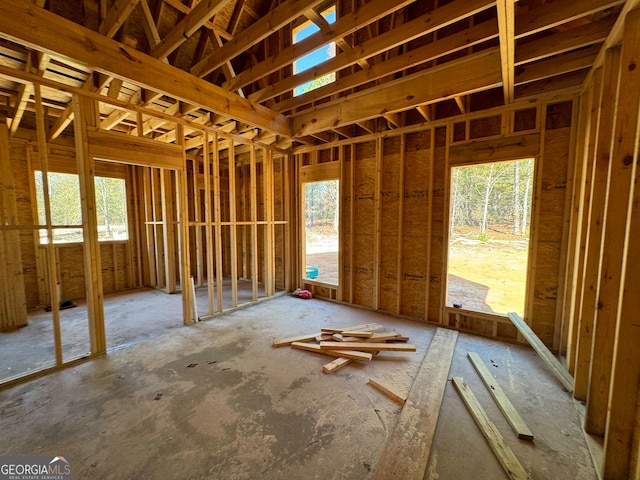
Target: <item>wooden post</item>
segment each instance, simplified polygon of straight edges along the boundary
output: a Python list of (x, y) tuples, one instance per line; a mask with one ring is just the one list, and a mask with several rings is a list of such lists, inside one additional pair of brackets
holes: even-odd
[(221, 214), (220, 175), (219, 148), (217, 134), (214, 134), (212, 146), (213, 162), (214, 190), (215, 242), (216, 268), (217, 307), (217, 312), (223, 312), (223, 280), (224, 276), (223, 267), (223, 254), (221, 223)]
[[(400, 140), (400, 157), (399, 164), (398, 193), (398, 222), (397, 227), (398, 231), (397, 240), (397, 255), (396, 260), (397, 264), (396, 271), (396, 300), (395, 313), (400, 314), (401, 310), (403, 259), (404, 214), (404, 189), (406, 145), (406, 135), (402, 133)], [(429, 284), (427, 280), (427, 291)], [(427, 297), (428, 299), (428, 290)]]
[(230, 255), (231, 275), (232, 297), (232, 307), (235, 308), (238, 304), (238, 290), (237, 281), (238, 277), (237, 270), (237, 243), (236, 232), (237, 226), (236, 203), (236, 194), (235, 149), (234, 140), (229, 141), (228, 161), (229, 183), (229, 196), (230, 226)]
[[(9, 330), (27, 325), (27, 309), (25, 293), (20, 240), (20, 230), (0, 230), (0, 331)], [(0, 223), (4, 226), (11, 226), (18, 225), (18, 214), (11, 160), (11, 155), (9, 141), (9, 134), (7, 126), (3, 122), (0, 126), (0, 186)]]
[(46, 131), (42, 101), (41, 88), (39, 84), (35, 84), (34, 89), (36, 113), (36, 120), (38, 147), (42, 172), (43, 186), (43, 192), (45, 208), (45, 217), (47, 233), (47, 246), (48, 276), (47, 280), (49, 292), (49, 299), (52, 310), (53, 328), (55, 352), (56, 365), (63, 364), (59, 308), (58, 271), (55, 248), (53, 241), (53, 233), (51, 215), (48, 178), (48, 153), (46, 139)]
[(600, 266), (600, 244), (602, 233), (602, 222), (606, 197), (608, 162), (608, 158), (603, 158), (601, 154), (608, 155), (609, 146), (598, 142), (610, 143), (612, 116), (613, 118), (613, 105), (606, 105), (609, 114), (608, 125), (601, 129), (600, 120), (602, 112), (605, 107), (603, 93), (606, 88), (609, 75), (615, 72), (605, 72), (600, 68), (597, 75), (598, 80), (593, 100), (592, 109), (592, 125), (594, 129), (593, 146), (589, 150), (590, 157), (588, 161), (591, 166), (588, 179), (588, 193), (589, 203), (585, 213), (588, 219), (585, 234), (585, 250), (583, 258), (583, 267), (580, 308), (576, 311), (579, 316), (580, 329), (578, 335), (578, 346), (575, 376), (575, 399), (586, 400), (588, 388), (594, 325), (595, 325), (597, 285)]
[(208, 315), (213, 315), (215, 311), (214, 299), (215, 297), (214, 281), (215, 276), (214, 272), (215, 268), (214, 260), (215, 256), (213, 236), (213, 222), (211, 200), (211, 165), (209, 139), (209, 134), (206, 130), (203, 134), (204, 141), (203, 146), (204, 189), (204, 208), (206, 227), (205, 231), (206, 235), (205, 239), (206, 243), (207, 257), (207, 281)]
[[(597, 68), (593, 76), (593, 84), (590, 88), (589, 115), (587, 134), (585, 138), (587, 145), (584, 151), (584, 170), (583, 174), (584, 182), (581, 194), (581, 213), (580, 241), (576, 283), (575, 305), (574, 310), (575, 314), (574, 323), (575, 338), (574, 349), (575, 357), (573, 361), (574, 367), (574, 378), (578, 378), (578, 365), (587, 350), (581, 345), (581, 311), (583, 296), (585, 265), (589, 228), (591, 185), (594, 158), (591, 153), (595, 147), (595, 143), (597, 124), (593, 109), (597, 108), (596, 92), (599, 92), (602, 79), (602, 68)], [(575, 399), (586, 400), (586, 386), (584, 381), (576, 381), (578, 389), (574, 393)], [(588, 351), (590, 356), (590, 345)]]
[[(182, 169), (176, 172), (177, 177), (176, 180), (178, 201), (179, 247), (181, 267), (181, 275), (180, 282), (182, 294), (183, 312), (183, 321), (185, 325), (193, 324), (198, 319), (193, 317), (194, 307), (195, 303), (194, 292), (190, 287), (191, 283), (190, 255), (189, 242), (188, 207), (188, 187), (186, 175), (187, 169), (187, 164), (186, 155), (184, 151), (184, 130), (182, 124), (176, 125), (176, 140), (177, 144), (183, 147), (182, 156)], [(167, 220), (164, 216), (162, 220)], [(171, 264), (174, 265), (172, 260)]]
[(374, 197), (374, 250), (373, 254), (374, 258), (373, 266), (374, 274), (373, 307), (375, 310), (379, 310), (380, 284), (380, 277), (381, 253), (380, 249), (381, 245), (381, 226), (382, 204), (381, 194), (382, 186), (382, 166), (384, 151), (384, 141), (382, 137), (378, 137), (376, 141), (376, 153)]
[[(292, 201), (290, 176), (292, 171), (290, 164), (292, 160), (292, 156), (288, 154), (283, 157), (282, 163), (283, 165), (283, 184), (284, 190), (283, 194), (284, 214), (283, 218), (285, 222), (284, 229), (284, 236), (285, 240), (284, 251), (284, 266), (285, 278), (284, 287), (286, 291), (292, 290), (291, 265), (291, 251), (292, 239), (291, 235), (292, 231), (291, 226), (292, 219), (291, 210), (291, 201)], [(342, 277), (342, 268), (338, 274)]]
[(611, 154), (611, 178), (609, 204), (613, 206), (607, 213), (601, 282), (599, 294), (600, 307), (599, 320), (604, 311), (610, 312), (608, 316), (615, 324), (612, 376), (605, 436), (604, 479), (616, 479), (638, 478), (640, 467), (639, 454), (638, 399), (640, 391), (640, 356), (638, 348), (640, 344), (640, 323), (637, 309), (640, 305), (638, 290), (640, 279), (640, 257), (638, 247), (640, 240), (640, 187), (638, 183), (639, 170), (640, 106), (640, 90), (636, 88), (624, 88), (630, 85), (640, 85), (640, 70), (637, 63), (640, 52), (640, 10), (634, 10), (627, 15), (624, 28), (621, 58), (620, 83), (621, 87), (615, 120), (615, 140)]
[(257, 237), (257, 190), (256, 167), (256, 150), (254, 145), (252, 144), (250, 154), (250, 170), (249, 174), (250, 178), (250, 207), (251, 233), (250, 240), (251, 270), (252, 292), (252, 300), (257, 302), (258, 296), (258, 283), (257, 262), (258, 258)]
[[(173, 170), (160, 169), (160, 190), (163, 227), (164, 257), (164, 265), (167, 293), (176, 293), (175, 236), (174, 200), (176, 192), (174, 191), (172, 179), (173, 175)], [(180, 283), (184, 292), (185, 287), (185, 283)], [(186, 166), (183, 175), (186, 176)], [(181, 200), (185, 202), (186, 198)]]
[[(610, 157), (615, 123), (615, 108), (619, 93), (620, 48), (616, 47), (607, 50), (605, 57), (603, 86), (597, 148), (595, 154), (591, 202), (592, 200), (591, 219), (585, 273), (585, 284), (581, 317), (584, 324), (592, 324), (593, 338), (588, 367), (588, 390), (585, 423), (585, 430), (589, 433), (604, 437), (608, 401), (615, 326), (615, 309), (610, 308), (611, 304), (600, 304), (598, 298), (601, 285), (601, 267), (608, 265), (610, 249), (611, 236), (605, 236), (607, 217), (613, 214), (612, 209), (617, 209), (616, 197), (624, 202), (625, 198), (618, 197), (618, 193), (607, 190), (611, 183), (616, 184), (615, 180), (610, 179), (611, 167)], [(620, 193), (628, 196), (628, 189), (620, 188)], [(607, 206), (608, 195), (614, 202)], [(614, 288), (619, 289), (619, 282)], [(620, 243), (613, 248), (621, 247)]]
[(95, 193), (95, 166), (93, 157), (90, 155), (87, 134), (87, 126), (96, 127), (98, 123), (98, 115), (96, 101), (74, 95), (73, 99), (75, 144), (81, 196), (83, 229), (84, 272), (85, 276), (91, 350), (93, 354), (105, 353), (106, 349), (106, 342), (104, 320), (101, 256), (98, 240), (98, 226)]
[[(577, 287), (577, 275), (580, 255), (579, 246), (582, 225), (581, 218), (581, 197), (584, 193), (583, 187), (585, 180), (584, 156), (585, 142), (578, 140), (574, 154), (574, 173), (572, 189), (571, 212), (571, 222), (569, 238), (569, 250), (568, 255), (563, 318), (566, 326), (567, 335), (566, 360), (569, 373), (573, 375), (575, 370), (575, 324), (575, 302)], [(589, 96), (587, 92), (583, 92), (580, 97), (579, 114), (579, 120), (576, 138), (583, 139), (588, 129), (587, 120), (588, 116)]]
[(274, 235), (275, 237), (274, 222), (273, 183), (273, 163), (271, 150), (264, 150), (263, 155), (264, 196), (265, 208), (265, 219), (267, 222), (265, 237), (265, 296), (269, 297), (274, 294), (275, 278), (275, 262)]
[(195, 224), (194, 228), (195, 240), (196, 275), (195, 284), (199, 286), (203, 286), (203, 269), (204, 261), (202, 245), (202, 227), (198, 225), (202, 221), (202, 217), (200, 197), (199, 167), (197, 158), (193, 160), (192, 189), (194, 208), (194, 218)]

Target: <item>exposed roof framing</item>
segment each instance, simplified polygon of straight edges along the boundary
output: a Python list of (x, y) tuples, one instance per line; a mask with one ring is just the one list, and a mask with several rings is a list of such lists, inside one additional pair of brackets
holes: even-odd
[[(0, 94), (7, 98), (4, 114), (11, 132), (30, 122), (33, 110), (32, 85), (14, 78), (46, 78), (116, 102), (102, 102), (100, 127), (172, 142), (175, 138), (173, 117), (185, 126), (186, 145), (196, 148), (201, 140), (199, 126), (282, 148), (317, 145), (438, 120), (484, 108), (480, 99), (489, 107), (523, 101), (542, 95), (562, 95), (578, 91), (611, 33), (625, 0), (397, 0), (346, 1), (314, 0), (76, 0), (38, 2), (3, 0), (0, 4), (0, 40), (0, 68), (17, 72), (0, 78)], [(61, 134), (74, 118), (68, 91), (44, 88), (49, 141)], [(293, 64), (306, 55), (335, 41), (336, 57), (294, 75)], [(292, 93), (298, 86), (335, 72), (336, 81), (296, 96)], [(306, 20), (318, 25), (319, 31), (294, 44), (291, 32)], [(136, 126), (141, 111), (157, 113), (159, 119), (145, 118), (141, 133)], [(336, 22), (329, 24), (320, 13), (335, 4)]]

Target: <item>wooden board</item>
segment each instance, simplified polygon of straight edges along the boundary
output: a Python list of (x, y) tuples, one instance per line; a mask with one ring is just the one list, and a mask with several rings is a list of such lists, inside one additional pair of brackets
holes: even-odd
[(361, 331), (343, 331), (341, 334), (344, 336), (356, 337), (361, 338), (368, 338), (372, 337), (373, 333), (374, 332), (368, 331), (369, 332)]
[(336, 359), (329, 363), (323, 366), (323, 372), (328, 374), (333, 373), (339, 369), (353, 362), (354, 360), (349, 358), (345, 358), (341, 357)]
[(364, 352), (343, 350), (331, 350), (323, 349), (318, 345), (309, 343), (297, 342), (293, 342), (290, 347), (294, 348), (314, 352), (334, 356), (355, 359), (353, 360), (372, 361), (372, 354)]
[(520, 439), (529, 440), (533, 440), (534, 436), (518, 412), (479, 356), (474, 352), (468, 352), (468, 357), (502, 412), (514, 431)]
[(406, 402), (406, 396), (403, 396), (397, 393), (391, 388), (386, 385), (382, 382), (376, 379), (370, 378), (368, 382), (372, 386), (383, 393), (391, 399), (403, 406)]
[(458, 331), (437, 329), (407, 397), (406, 401), (399, 418), (389, 437), (372, 475), (372, 480), (387, 480), (393, 478), (407, 480), (423, 480), (435, 431), (458, 335)]
[(289, 345), (294, 342), (305, 342), (313, 340), (318, 336), (322, 335), (319, 333), (315, 333), (311, 334), (303, 335), (281, 339), (273, 340), (273, 347), (280, 347)]
[(454, 377), (452, 381), (467, 407), (510, 479), (515, 480), (525, 480), (531, 478), (524, 469), (511, 450), (505, 443), (503, 438), (495, 426), (487, 416), (484, 410), (468, 386), (461, 377)]
[(550, 368), (568, 392), (573, 392), (573, 379), (564, 367), (535, 334), (531, 329), (517, 313), (509, 313), (508, 315), (514, 325), (536, 352), (547, 366)]
[(375, 323), (371, 323), (369, 324), (359, 325), (351, 327), (341, 328), (323, 328), (320, 330), (324, 333), (329, 333), (333, 334), (336, 333), (341, 333), (345, 331), (366, 331), (375, 332), (385, 328)]
[(398, 351), (415, 352), (416, 349), (415, 345), (409, 344), (400, 344), (357, 342), (320, 342), (320, 349), (336, 350), (334, 349), (347, 350), (380, 351)]

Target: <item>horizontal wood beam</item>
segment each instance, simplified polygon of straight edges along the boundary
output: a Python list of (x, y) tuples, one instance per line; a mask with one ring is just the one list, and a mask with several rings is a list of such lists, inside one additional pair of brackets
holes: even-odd
[(239, 34), (230, 39), (227, 43), (191, 68), (191, 73), (198, 77), (203, 77), (215, 70), (241, 53), (245, 51), (281, 28), (299, 17), (303, 11), (313, 8), (321, 4), (323, 0), (290, 0), (277, 7)]
[(615, 6), (624, 3), (624, 0), (581, 0), (579, 1), (551, 2), (545, 3), (541, 6), (527, 11), (526, 15), (520, 15), (516, 16), (515, 35), (516, 39), (558, 26), (569, 22)]
[[(435, 59), (464, 49), (498, 36), (497, 25), (493, 22), (486, 22), (415, 49), (401, 55), (395, 56), (384, 62), (376, 63), (366, 70), (362, 70), (338, 79), (331, 84), (283, 101), (273, 106), (274, 110), (281, 112), (293, 109), (333, 94), (350, 89)], [(359, 46), (359, 50), (363, 56), (374, 55), (388, 48), (388, 44), (380, 45), (386, 35), (385, 33)], [(352, 63), (341, 60), (345, 62), (340, 65), (340, 69)]]
[(115, 41), (33, 5), (19, 0), (3, 0), (0, 4), (0, 36), (36, 49), (76, 59), (105, 74), (129, 80), (142, 87), (166, 93), (170, 96), (206, 109), (285, 136), (290, 136), (290, 122), (283, 116), (267, 108), (249, 101), (223, 89)]
[(601, 45), (597, 45), (576, 51), (567, 53), (560, 56), (542, 60), (538, 62), (526, 64), (519, 67), (515, 77), (515, 83), (516, 85), (544, 79), (587, 68), (593, 64), (600, 49)]
[(179, 170), (183, 169), (182, 158), (182, 147), (177, 145), (159, 142), (151, 139), (107, 131), (87, 129), (87, 133), (89, 144), (89, 151), (93, 157), (100, 159), (146, 166)]
[(493, 48), (448, 64), (419, 72), (366, 91), (344, 97), (338, 103), (325, 104), (299, 115), (293, 117), (293, 132), (297, 137), (377, 117), (386, 113), (393, 113), (428, 103), (471, 93), (500, 85), (500, 59), (498, 50)]
[(549, 57), (555, 55), (595, 44), (601, 43), (605, 41), (614, 23), (612, 19), (607, 18), (603, 20), (567, 30), (524, 43), (518, 45), (516, 50), (515, 63), (516, 66)]

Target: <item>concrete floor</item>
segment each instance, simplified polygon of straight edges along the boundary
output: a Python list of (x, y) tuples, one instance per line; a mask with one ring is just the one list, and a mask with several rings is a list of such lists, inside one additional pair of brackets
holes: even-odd
[[(371, 376), (395, 385), (398, 390), (409, 389), (435, 331), (434, 327), (314, 299), (307, 301), (286, 296), (139, 342), (109, 355), (0, 392), (0, 454), (61, 455), (72, 458), (74, 478), (117, 479), (367, 479), (402, 408), (366, 384)], [(575, 480), (596, 478), (571, 398), (531, 350), (460, 333), (450, 375), (464, 377), (507, 442), (533, 479)], [(448, 383), (426, 478), (445, 480), (507, 478), (452, 385)], [(370, 364), (352, 364), (332, 375), (322, 374), (322, 365), (331, 358), (287, 348), (272, 349), (271, 339), (315, 331), (324, 326), (346, 326), (375, 321), (406, 334), (417, 347), (416, 353), (382, 353)], [(466, 357), (468, 351), (475, 351), (483, 358), (536, 436), (534, 444), (516, 439)], [(139, 311), (140, 318), (159, 318), (166, 314), (160, 300), (153, 310)]]
[[(106, 295), (104, 300), (106, 340), (108, 349), (119, 348), (166, 333), (173, 329), (182, 327), (182, 298), (180, 294), (170, 295), (162, 291), (149, 288), (143, 288)], [(55, 354), (52, 313), (41, 310), (29, 311), (28, 326), (8, 332), (0, 332), (0, 381), (55, 365)], [(60, 311), (60, 318), (63, 361), (67, 362), (88, 355), (91, 350), (90, 345), (86, 302), (82, 300), (75, 300), (76, 307)], [(206, 286), (196, 288), (196, 298), (198, 315), (203, 316), (209, 312), (208, 291)], [(250, 282), (239, 280), (238, 285), (238, 306), (252, 302), (252, 291)], [(232, 307), (232, 294), (230, 278), (223, 281), (223, 308), (228, 309)], [(259, 298), (264, 297), (264, 285), (259, 285), (258, 294)], [(214, 313), (217, 308), (217, 298), (214, 294)], [(153, 315), (145, 315), (148, 310)], [(157, 306), (161, 306), (160, 310), (156, 310)], [(160, 311), (162, 315), (154, 314)]]

